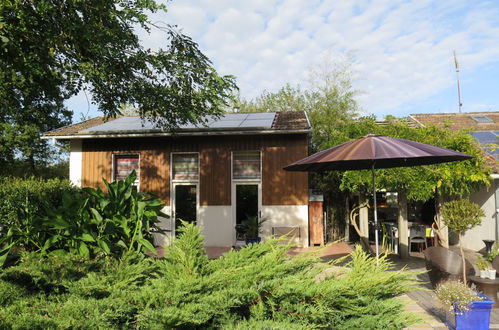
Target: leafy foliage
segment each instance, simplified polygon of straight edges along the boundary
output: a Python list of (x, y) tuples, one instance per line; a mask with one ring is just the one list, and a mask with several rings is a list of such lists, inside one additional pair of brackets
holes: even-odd
[(247, 329), (256, 327), (274, 329), (306, 329), (320, 327), (339, 329), (356, 328), (402, 328), (414, 321), (414, 317), (403, 313), (403, 303), (393, 297), (409, 290), (414, 275), (403, 271), (389, 271), (390, 263), (382, 257), (377, 263), (358, 248), (352, 255), (347, 267), (339, 271), (323, 273), (330, 265), (321, 262), (317, 256), (309, 254), (290, 259), (286, 253), (289, 247), (274, 240), (252, 245), (237, 251), (231, 251), (217, 260), (208, 260), (204, 252), (199, 227), (185, 223), (181, 235), (166, 252), (166, 259), (154, 259), (132, 252), (120, 260), (108, 257), (97, 260), (87, 260), (69, 255), (63, 257), (54, 255), (42, 256), (32, 253), (24, 254), (20, 264), (5, 270), (0, 276), (0, 289), (15, 287), (11, 294), (4, 297), (0, 311), (0, 322), (7, 328), (19, 327), (32, 328), (136, 328), (147, 329), (180, 328), (210, 328)]
[(105, 182), (107, 189), (106, 195), (100, 189), (84, 188), (82, 192), (74, 191), (59, 191), (60, 200), (55, 203), (44, 203), (43, 210), (33, 211), (30, 205), (26, 204), (13, 216), (11, 221), (6, 224), (7, 232), (0, 240), (1, 264), (13, 247), (22, 248), (28, 250), (60, 254), (71, 253), (87, 259), (98, 254), (121, 256), (131, 251), (143, 252), (148, 251), (155, 253), (151, 231), (161, 231), (156, 225), (158, 216), (163, 205), (158, 197), (138, 192), (132, 187), (136, 177), (134, 172), (124, 180), (111, 183)]
[[(460, 199), (443, 203), (440, 211), (443, 217), (444, 224), (459, 235), (460, 240), (459, 244), (463, 266), (465, 263), (465, 259), (462, 244), (462, 238), (466, 230), (471, 229), (481, 224), (482, 218), (486, 215), (478, 204), (472, 202), (468, 199)], [(466, 284), (466, 274), (465, 267), (463, 267), (463, 280)]]
[(472, 202), (468, 199), (460, 199), (442, 203), (441, 212), (443, 217), (443, 221), (449, 228), (457, 233), (463, 234), (467, 230), (471, 229), (481, 224), (482, 218), (486, 215), (478, 204)]
[[(235, 84), (233, 76), (219, 76), (209, 60), (199, 49), (196, 43), (170, 25), (158, 26), (150, 21), (148, 15), (167, 8), (153, 0), (108, 0), (93, 2), (74, 0), (44, 0), (30, 1), (6, 0), (0, 3), (0, 168), (20, 157), (34, 165), (50, 158), (52, 154), (47, 143), (38, 139), (41, 133), (69, 124), (73, 113), (64, 107), (64, 101), (81, 92), (88, 93), (89, 99), (107, 116), (118, 115), (121, 106), (128, 105), (138, 109), (141, 116), (153, 116), (158, 125), (170, 129), (187, 122), (199, 123), (203, 115), (219, 115), (232, 94)], [(159, 50), (146, 49), (141, 44), (137, 30), (149, 33), (155, 29), (164, 34), (164, 43)]]
[(452, 281), (451, 280), (444, 282), (440, 283), (435, 290), (436, 296), (445, 307), (451, 312), (455, 312), (454, 306), (458, 311), (463, 312), (469, 310), (470, 302), (476, 301), (483, 300), (483, 298), (479, 296), (470, 288), (462, 282), (458, 281)]

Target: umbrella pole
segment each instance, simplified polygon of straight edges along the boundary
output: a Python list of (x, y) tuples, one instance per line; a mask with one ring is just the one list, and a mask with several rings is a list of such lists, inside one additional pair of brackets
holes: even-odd
[(374, 213), (375, 233), (375, 245), (376, 257), (377, 259), (379, 255), (378, 236), (378, 228), (377, 209), (376, 190), (375, 176), (375, 172), (374, 163), (373, 163), (372, 167), (372, 171), (373, 191), (373, 195)]

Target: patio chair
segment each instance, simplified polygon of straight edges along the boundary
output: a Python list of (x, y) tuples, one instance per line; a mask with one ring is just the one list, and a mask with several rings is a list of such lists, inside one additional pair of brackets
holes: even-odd
[[(462, 259), (460, 255), (446, 248), (436, 246), (428, 248), (423, 252), (426, 260), (426, 265), (432, 286), (435, 288), (439, 282), (447, 280), (463, 280), (462, 273)], [(475, 275), (475, 271), (471, 263), (465, 259), (466, 271), (467, 276)]]
[(421, 247), (424, 243), (424, 248), (425, 250), (428, 246), (426, 234), (426, 227), (421, 225), (414, 225), (409, 228), (409, 249), (411, 253), (412, 251), (412, 244), (418, 244), (419, 250), (420, 253), (423, 249)]

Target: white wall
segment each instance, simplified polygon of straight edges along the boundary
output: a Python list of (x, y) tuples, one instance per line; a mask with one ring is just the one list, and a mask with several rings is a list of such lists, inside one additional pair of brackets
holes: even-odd
[(199, 206), (198, 211), (198, 223), (202, 228), (202, 233), (205, 238), (205, 246), (216, 247), (229, 247), (233, 246), (235, 242), (234, 240), (235, 226), (232, 217), (232, 206)]
[(267, 218), (268, 220), (263, 224), (262, 233), (262, 237), (264, 240), (270, 238), (272, 235), (272, 227), (300, 227), (300, 238), (296, 237), (292, 242), (298, 245), (304, 247), (308, 246), (308, 205), (282, 205), (276, 206), (274, 205), (270, 206), (262, 205), (262, 218)]
[(170, 217), (157, 217), (160, 221), (158, 225), (161, 229), (168, 230), (170, 231), (163, 234), (157, 233), (153, 233), (154, 240), (155, 246), (162, 246), (170, 244), (174, 234), (173, 233), (174, 225), (173, 221), (170, 216), (171, 216), (171, 206), (163, 206), (162, 212)]
[(462, 243), (463, 247), (469, 249), (478, 251), (486, 247), (482, 240), (496, 240), (496, 222), (495, 187), (494, 182), (492, 182), (491, 186), (487, 188), (483, 188), (479, 191), (471, 195), (470, 199), (481, 206), (485, 213), (485, 217), (481, 219), (483, 224), (465, 232)]
[(69, 172), (69, 178), (72, 183), (77, 186), (81, 188), (82, 170), (82, 139), (76, 140), (70, 140), (70, 149)]

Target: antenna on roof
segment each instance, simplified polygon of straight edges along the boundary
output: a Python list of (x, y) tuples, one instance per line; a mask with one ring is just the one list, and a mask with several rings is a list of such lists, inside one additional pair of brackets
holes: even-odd
[(459, 63), (458, 63), (455, 50), (453, 51), (455, 67), (456, 71), (457, 83), (458, 101), (459, 114), (460, 113), (461, 113), (462, 106), (460, 90), (459, 71)]

